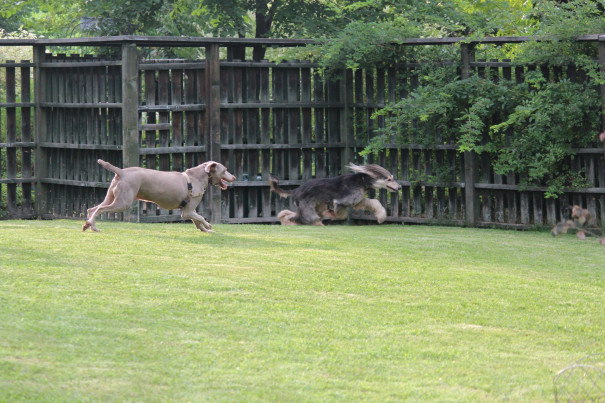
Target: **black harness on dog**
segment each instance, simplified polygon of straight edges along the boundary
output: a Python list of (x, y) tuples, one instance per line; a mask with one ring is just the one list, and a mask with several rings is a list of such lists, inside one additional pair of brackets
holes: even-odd
[(184, 177), (185, 176), (187, 183), (188, 194), (186, 198), (180, 203), (179, 208), (181, 209), (185, 207), (190, 201), (193, 196), (192, 191), (192, 185), (190, 181), (189, 177), (187, 174), (183, 173)]

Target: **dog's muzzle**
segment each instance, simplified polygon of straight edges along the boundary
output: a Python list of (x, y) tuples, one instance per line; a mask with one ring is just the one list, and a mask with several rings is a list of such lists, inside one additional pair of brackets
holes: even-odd
[(396, 192), (400, 190), (401, 190), (402, 186), (399, 184), (395, 182), (387, 184), (387, 189), (391, 192)]
[(212, 186), (215, 186), (221, 188), (222, 190), (226, 190), (228, 188), (228, 184), (234, 182), (236, 179), (236, 177), (232, 175), (229, 179), (219, 178), (212, 178), (211, 182), (210, 182)]

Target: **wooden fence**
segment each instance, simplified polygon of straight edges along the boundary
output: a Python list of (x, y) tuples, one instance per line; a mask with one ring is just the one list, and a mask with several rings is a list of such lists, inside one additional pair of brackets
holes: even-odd
[[(223, 162), (239, 179), (225, 192), (209, 189), (198, 211), (213, 222), (238, 223), (273, 223), (280, 209), (291, 208), (290, 201), (277, 198), (269, 190), (267, 179), (271, 172), (281, 178), (285, 186), (296, 186), (311, 178), (343, 174), (346, 163), (363, 163), (358, 153), (384, 122), (370, 119), (372, 112), (401, 97), (415, 85), (411, 66), (369, 71), (347, 71), (330, 79), (316, 64), (305, 62), (276, 63), (235, 59), (234, 55), (245, 56), (245, 49), (256, 46), (302, 46), (310, 41), (182, 38), (115, 37), (62, 40), (0, 40), (0, 46), (32, 46), (35, 60), (22, 62), (6, 61), (0, 65), (3, 95), (0, 100), (0, 208), (5, 218), (54, 217), (84, 218), (87, 209), (103, 200), (112, 176), (95, 162), (99, 157), (119, 166), (142, 166), (153, 169), (181, 171), (209, 159)], [(404, 189), (398, 195), (379, 192), (377, 196), (387, 208), (389, 222), (439, 223), (511, 227), (550, 226), (561, 219), (561, 210), (568, 204), (579, 204), (591, 210), (601, 224), (605, 222), (605, 164), (603, 147), (578, 150), (574, 168), (584, 171), (593, 188), (569, 191), (557, 200), (544, 198), (545, 187), (520, 188), (518, 175), (495, 175), (486, 156), (459, 153), (453, 144), (428, 148), (418, 145), (392, 146), (371, 159), (393, 172)], [(463, 77), (489, 70), (503, 79), (522, 80), (524, 70), (505, 61), (473, 60), (472, 43), (463, 43), (462, 48), (461, 73)], [(138, 50), (154, 46), (193, 46), (205, 49), (206, 60), (140, 60)], [(153, 204), (141, 202), (125, 213), (103, 218), (149, 222), (180, 221), (179, 212), (163, 210)], [(119, 57), (103, 58), (76, 54), (68, 55), (47, 52), (54, 46), (110, 46)], [(405, 46), (424, 45), (453, 46), (461, 39), (410, 40)], [(482, 42), (506, 43), (527, 40), (522, 38), (496, 38)], [(579, 39), (599, 42), (601, 54), (605, 56), (600, 35)]]

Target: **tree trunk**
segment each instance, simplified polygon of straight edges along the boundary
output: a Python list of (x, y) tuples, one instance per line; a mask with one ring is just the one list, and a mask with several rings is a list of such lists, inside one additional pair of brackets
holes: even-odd
[[(271, 9), (269, 9), (267, 0), (258, 0), (256, 8), (256, 23), (255, 38), (266, 38), (271, 29), (274, 15), (274, 10), (277, 6), (278, 1), (273, 2)], [(266, 48), (262, 46), (256, 46), (253, 51), (253, 60), (261, 60), (265, 58)]]

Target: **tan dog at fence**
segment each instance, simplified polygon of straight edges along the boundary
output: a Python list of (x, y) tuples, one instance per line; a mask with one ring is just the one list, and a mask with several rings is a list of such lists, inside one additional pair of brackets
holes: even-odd
[(182, 172), (173, 172), (161, 171), (137, 167), (123, 168), (116, 167), (109, 163), (99, 159), (98, 163), (115, 174), (104, 201), (100, 204), (87, 210), (87, 219), (82, 228), (83, 232), (90, 227), (94, 231), (99, 231), (94, 224), (98, 215), (104, 213), (117, 213), (127, 210), (135, 200), (153, 202), (165, 209), (181, 209), (181, 218), (186, 219), (191, 219), (197, 228), (204, 232), (213, 232), (212, 227), (196, 210), (208, 185), (219, 187), (223, 190), (227, 189), (227, 184), (235, 181), (236, 177), (228, 172), (227, 168), (221, 164), (213, 161), (208, 161)]

